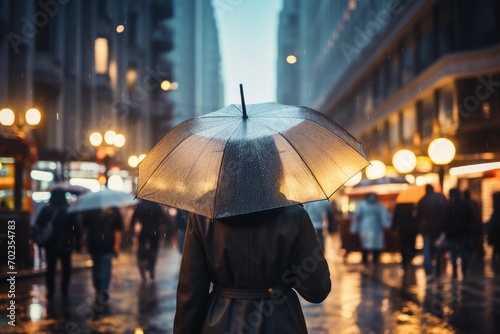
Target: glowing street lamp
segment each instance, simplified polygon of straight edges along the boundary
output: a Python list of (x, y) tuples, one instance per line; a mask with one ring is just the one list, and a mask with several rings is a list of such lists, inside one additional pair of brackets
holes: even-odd
[(25, 118), (28, 125), (34, 126), (39, 124), (41, 120), (41, 114), (39, 110), (35, 108), (31, 108), (26, 111)]
[[(41, 114), (39, 110), (35, 108), (30, 108), (25, 112), (24, 117), (20, 114), (18, 118), (17, 116), (18, 124), (15, 126), (22, 127), (24, 124), (24, 122), (30, 126), (35, 126), (39, 124), (41, 120)], [(11, 126), (15, 125), (16, 121), (16, 114), (13, 110), (8, 108), (0, 109), (0, 124), (6, 126)]]
[(396, 171), (402, 174), (406, 174), (412, 172), (415, 168), (417, 164), (417, 158), (415, 154), (411, 151), (406, 149), (404, 149), (395, 153), (392, 160), (392, 163)]
[(133, 155), (128, 158), (128, 163), (130, 167), (135, 168), (139, 165), (146, 156), (146, 154), (142, 154), (138, 156), (134, 155)]
[(124, 135), (117, 133), (113, 130), (109, 130), (105, 132), (104, 136), (98, 131), (94, 132), (89, 136), (89, 140), (92, 146), (98, 148), (96, 152), (96, 158), (104, 163), (105, 169), (104, 175), (99, 176), (99, 182), (104, 185), (108, 186), (108, 177), (107, 177), (111, 162), (111, 158), (114, 156), (115, 152), (113, 147), (120, 148), (124, 146), (126, 140)]
[(117, 135), (115, 131), (111, 130), (108, 130), (104, 135), (104, 141), (109, 145), (114, 145), (114, 143), (116, 136)]
[(98, 132), (94, 132), (90, 135), (89, 139), (92, 146), (97, 147), (101, 145), (103, 141), (103, 139), (102, 135)]
[(288, 55), (286, 58), (287, 63), (291, 64), (295, 64), (297, 61), (297, 57), (293, 55)]
[(137, 167), (139, 162), (138, 161), (138, 157), (135, 155), (133, 155), (128, 158), (128, 163), (130, 167), (135, 168)]
[(0, 111), (0, 124), (4, 125), (5, 126), (11, 126), (14, 124), (15, 120), (15, 116), (14, 112), (11, 109), (5, 108), (1, 110)]
[(356, 185), (361, 181), (362, 177), (362, 173), (360, 172), (359, 172), (352, 177), (346, 182), (345, 181), (344, 186), (352, 187)]
[(380, 179), (381, 178), (385, 176), (386, 172), (387, 169), (385, 164), (381, 161), (377, 160), (372, 160), (371, 162), (370, 160), (370, 165), (365, 169), (366, 175), (366, 177), (370, 180)]
[(444, 166), (447, 165), (454, 159), (456, 151), (455, 145), (449, 139), (443, 138), (437, 138), (431, 142), (428, 148), (428, 154), (431, 160), (434, 164), (439, 166), (439, 173), (438, 171), (440, 186), (443, 191), (444, 177), (445, 171)]

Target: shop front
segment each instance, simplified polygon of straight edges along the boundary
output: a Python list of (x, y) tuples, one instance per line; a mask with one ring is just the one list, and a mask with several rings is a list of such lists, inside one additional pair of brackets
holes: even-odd
[[(2, 254), (7, 254), (8, 246), (13, 244), (10, 240), (15, 240), (15, 259), (14, 261), (16, 270), (32, 266), (33, 262), (33, 252), (30, 221), (32, 211), (31, 188), (31, 176), (30, 178), (31, 167), (37, 159), (37, 149), (35, 143), (29, 139), (7, 130), (1, 129), (0, 137), (0, 246)], [(7, 264), (7, 256), (0, 257), (0, 267), (4, 268)]]

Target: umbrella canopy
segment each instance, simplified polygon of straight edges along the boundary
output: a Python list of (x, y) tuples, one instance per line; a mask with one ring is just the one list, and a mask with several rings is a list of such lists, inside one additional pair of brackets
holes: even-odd
[(76, 201), (72, 203), (68, 211), (69, 212), (79, 212), (83, 211), (96, 210), (104, 208), (113, 207), (121, 207), (133, 205), (137, 204), (137, 202), (134, 197), (134, 196), (128, 193), (119, 191), (111, 190), (106, 188), (96, 192), (90, 192), (80, 196)]
[(206, 115), (183, 122), (162, 138), (139, 165), (139, 180), (137, 197), (179, 208), (213, 218), (225, 217), (328, 198), (351, 177), (368, 165), (360, 143), (341, 127), (323, 114), (309, 108), (269, 103), (246, 105), (240, 105), (231, 105)]
[(60, 182), (51, 184), (47, 189), (48, 191), (52, 191), (53, 189), (60, 188), (72, 194), (80, 195), (89, 191), (89, 189), (82, 186), (76, 185), (72, 185), (67, 181), (63, 181), (65, 182)]

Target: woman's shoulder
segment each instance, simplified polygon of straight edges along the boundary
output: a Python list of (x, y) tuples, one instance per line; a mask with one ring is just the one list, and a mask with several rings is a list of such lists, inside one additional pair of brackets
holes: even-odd
[(283, 208), (283, 212), (290, 214), (302, 214), (305, 212), (305, 208), (304, 205), (300, 204), (295, 204), (297, 205), (288, 206)]

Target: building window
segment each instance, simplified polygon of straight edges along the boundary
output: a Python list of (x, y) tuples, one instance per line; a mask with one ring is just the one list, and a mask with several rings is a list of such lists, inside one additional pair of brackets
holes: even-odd
[(472, 15), (469, 11), (469, 15), (473, 16), (472, 21), (468, 28), (471, 29), (472, 37), (471, 41), (472, 47), (484, 47), (492, 45), (500, 40), (498, 36), (499, 32), (497, 26), (498, 14), (498, 1), (492, 0), (484, 0), (476, 2), (466, 3), (469, 5), (473, 5), (472, 10), (473, 8)]
[(390, 145), (389, 146), (390, 136), (390, 124), (388, 119), (386, 119), (382, 124), (382, 126), (379, 139), (379, 147), (381, 150), (382, 155), (386, 155), (388, 154)]
[(440, 89), (436, 92), (436, 97), (438, 101), (438, 120), (441, 132), (446, 133), (451, 131), (455, 129), (458, 124), (457, 112), (455, 114), (454, 101), (454, 91), (452, 85), (444, 88)]
[[(33, 27), (36, 33), (35, 40), (35, 48), (37, 51), (52, 52), (53, 50), (53, 43), (50, 41), (55, 39), (53, 35), (51, 39), (51, 33), (53, 30), (53, 23), (51, 23), (51, 19), (46, 15), (40, 15), (36, 17), (47, 19), (42, 21), (44, 24), (36, 22), (38, 27)], [(43, 13), (42, 9), (38, 3), (40, 1), (35, 1), (35, 12), (41, 12)]]
[(402, 85), (406, 85), (406, 84), (413, 79), (415, 72), (415, 62), (416, 46), (415, 37), (412, 30), (403, 39), (401, 49), (402, 73), (401, 72)]
[(393, 149), (397, 147), (399, 143), (399, 114), (394, 114), (389, 117), (388, 123), (389, 129), (389, 136), (388, 140), (390, 149)]
[(412, 106), (405, 109), (402, 113), (401, 128), (402, 126), (402, 145), (410, 145), (414, 144), (414, 137), (416, 129), (416, 121), (415, 108)]
[(434, 123), (434, 115), (433, 100), (432, 96), (418, 101), (416, 107), (417, 105), (417, 121), (418, 133), (422, 141), (432, 138)]
[(399, 77), (398, 77), (400, 62), (399, 52), (390, 52), (387, 61), (387, 69), (386, 73), (387, 77), (386, 81), (387, 83), (387, 95), (389, 96), (397, 90), (400, 86)]
[(364, 117), (368, 116), (371, 112), (373, 108), (374, 104), (373, 99), (373, 92), (371, 88), (371, 81), (369, 80), (363, 83), (361, 90), (363, 97), (362, 99), (363, 105), (361, 106), (362, 110), (362, 116)]
[(384, 99), (384, 74), (381, 66), (378, 66), (373, 73), (373, 94), (374, 98), (375, 106), (382, 102)]
[(435, 57), (434, 56), (434, 20), (432, 15), (428, 14), (423, 16), (426, 17), (421, 21), (417, 28), (418, 36), (418, 71), (420, 72), (426, 69), (433, 61)]
[(136, 13), (132, 13), (128, 15), (128, 22), (127, 26), (128, 34), (128, 41), (130, 46), (134, 46), (136, 45), (137, 25), (137, 15)]
[(101, 18), (106, 19), (107, 17), (107, 0), (101, 0), (97, 1), (97, 6), (98, 16)]
[(452, 17), (452, 9), (451, 2), (449, 0), (443, 1), (436, 6), (436, 15), (437, 19), (436, 26), (437, 26), (436, 33), (436, 37), (437, 41), (436, 46), (437, 50), (437, 56), (441, 56), (453, 50)]

